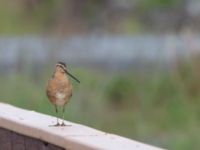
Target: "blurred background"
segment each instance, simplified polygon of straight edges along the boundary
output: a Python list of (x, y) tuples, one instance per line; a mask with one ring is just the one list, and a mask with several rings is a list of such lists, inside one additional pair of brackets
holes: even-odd
[(6, 102), (24, 108), (55, 116), (54, 108), (48, 101), (45, 92), (46, 82), (52, 75), (56, 61), (63, 61), (67, 63), (69, 71), (80, 80), (81, 84), (72, 81), (74, 89), (73, 97), (67, 106), (65, 119), (93, 127), (104, 131), (113, 133), (154, 145), (173, 150), (199, 149), (200, 145), (200, 68), (200, 0), (58, 0), (0, 0), (0, 102)]

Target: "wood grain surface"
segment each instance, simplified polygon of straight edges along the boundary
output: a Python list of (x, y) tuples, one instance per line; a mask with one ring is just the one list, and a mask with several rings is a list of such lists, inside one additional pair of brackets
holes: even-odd
[(64, 148), (61, 148), (52, 144), (33, 138), (27, 136), (21, 135), (12, 131), (6, 130), (8, 129), (0, 128), (0, 150), (64, 150)]

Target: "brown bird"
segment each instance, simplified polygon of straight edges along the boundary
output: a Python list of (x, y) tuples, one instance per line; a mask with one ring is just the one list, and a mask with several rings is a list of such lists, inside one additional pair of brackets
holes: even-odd
[(62, 62), (59, 62), (56, 64), (55, 71), (52, 77), (48, 82), (46, 90), (46, 93), (49, 100), (55, 107), (56, 115), (58, 112), (58, 106), (62, 106), (62, 122), (63, 123), (59, 124), (58, 116), (57, 119), (57, 123), (54, 125), (56, 126), (60, 126), (58, 125), (65, 126), (64, 121), (65, 106), (69, 101), (72, 95), (72, 85), (67, 75), (68, 75), (78, 82), (79, 84), (80, 82), (78, 79), (68, 72), (66, 64)]

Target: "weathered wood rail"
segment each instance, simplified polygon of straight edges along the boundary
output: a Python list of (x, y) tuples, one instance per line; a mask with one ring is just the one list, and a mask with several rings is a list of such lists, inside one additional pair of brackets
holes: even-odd
[(22, 109), (6, 104), (0, 103), (0, 150), (92, 150), (97, 149), (104, 150), (162, 150), (159, 148), (144, 144), (130, 139), (107, 133), (78, 124), (66, 121), (65, 123), (72, 126), (60, 127), (50, 127), (49, 125), (53, 124), (55, 120), (54, 117), (42, 114), (32, 111)]

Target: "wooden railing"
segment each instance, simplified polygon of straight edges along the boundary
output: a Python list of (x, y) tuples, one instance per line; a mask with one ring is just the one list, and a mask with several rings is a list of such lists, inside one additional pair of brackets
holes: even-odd
[(162, 149), (148, 145), (126, 138), (112, 134), (103, 132), (83, 125), (65, 121), (68, 126), (62, 127), (56, 127), (48, 126), (55, 123), (55, 117), (50, 116), (39, 113), (32, 111), (22, 109), (6, 104), (0, 103), (0, 150), (65, 150), (91, 150), (95, 149), (106, 150), (160, 150)]

